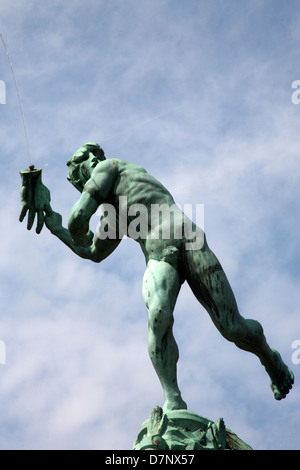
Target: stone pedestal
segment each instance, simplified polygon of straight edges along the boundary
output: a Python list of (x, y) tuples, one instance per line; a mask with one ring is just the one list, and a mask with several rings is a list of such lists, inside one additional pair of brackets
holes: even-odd
[(152, 412), (149, 419), (144, 422), (134, 443), (133, 449), (136, 450), (252, 450), (250, 446), (244, 442), (234, 433), (230, 430), (226, 428), (223, 418), (218, 419), (216, 423), (187, 410), (177, 410), (164, 412), (161, 407), (156, 407)]

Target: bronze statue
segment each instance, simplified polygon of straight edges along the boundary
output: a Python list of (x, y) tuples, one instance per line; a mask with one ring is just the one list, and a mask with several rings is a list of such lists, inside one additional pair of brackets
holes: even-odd
[[(28, 211), (28, 229), (32, 229), (35, 214), (38, 214), (37, 233), (41, 232), (44, 222), (48, 229), (80, 257), (99, 263), (107, 257), (117, 248), (124, 234), (132, 237), (139, 243), (145, 257), (146, 269), (143, 281), (143, 296), (149, 315), (148, 351), (153, 365), (163, 387), (165, 398), (164, 410), (178, 410), (187, 408), (178, 386), (176, 368), (179, 354), (172, 330), (174, 320), (173, 311), (182, 283), (187, 281), (197, 299), (207, 311), (215, 325), (224, 338), (234, 343), (240, 348), (256, 355), (271, 378), (271, 388), (277, 401), (283, 398), (289, 393), (293, 383), (293, 374), (283, 362), (279, 353), (267, 345), (262, 326), (258, 321), (244, 318), (240, 315), (234, 295), (220, 263), (208, 245), (203, 231), (189, 220), (178, 208), (168, 220), (161, 216), (136, 220), (138, 213), (145, 209), (144, 214), (150, 214), (153, 206), (174, 208), (175, 202), (168, 190), (158, 181), (139, 166), (119, 159), (106, 159), (103, 151), (100, 146), (94, 143), (86, 143), (68, 161), (69, 174), (68, 179), (82, 195), (72, 209), (68, 223), (68, 229), (62, 227), (62, 216), (50, 208), (50, 192), (41, 182), (40, 174), (34, 179), (30, 178), (37, 169), (32, 168), (24, 172), (21, 193), (23, 204), (20, 220), (24, 219)], [(94, 235), (89, 228), (89, 223), (92, 216), (102, 204), (112, 211), (109, 217), (103, 216), (101, 226)], [(128, 210), (121, 207), (125, 201)], [(191, 243), (191, 239), (196, 239), (196, 243)]]

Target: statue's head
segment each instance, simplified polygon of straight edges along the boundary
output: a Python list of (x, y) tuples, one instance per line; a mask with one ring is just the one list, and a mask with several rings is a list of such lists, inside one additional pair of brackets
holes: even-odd
[(78, 149), (67, 162), (67, 166), (69, 167), (69, 173), (67, 178), (75, 188), (82, 192), (85, 184), (90, 178), (93, 170), (99, 162), (105, 160), (104, 150), (97, 144), (93, 142), (88, 142)]

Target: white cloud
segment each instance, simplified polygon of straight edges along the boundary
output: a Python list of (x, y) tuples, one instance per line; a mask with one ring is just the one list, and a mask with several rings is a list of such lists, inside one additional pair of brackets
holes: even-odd
[[(86, 140), (102, 141), (107, 156), (118, 157), (141, 164), (165, 184), (179, 203), (204, 203), (208, 242), (220, 259), (236, 293), (242, 313), (261, 321), (271, 341), (292, 368), (290, 344), (299, 337), (297, 308), (299, 297), (297, 202), (299, 198), (298, 108), (291, 103), (291, 82), (298, 78), (292, 45), (297, 45), (294, 15), (285, 13), (285, 29), (293, 34), (285, 37), (280, 29), (272, 29), (260, 2), (248, 2), (241, 10), (226, 1), (227, 12), (214, 2), (144, 2), (79, 2), (74, 0), (62, 7), (60, 2), (1, 2), (1, 30), (10, 49), (23, 99), (34, 163), (43, 168), (43, 181), (51, 189), (53, 209), (62, 213), (66, 225), (68, 214), (79, 194), (66, 182), (66, 159)], [(18, 171), (28, 165), (17, 100), (9, 72), (4, 78), (7, 86), (7, 104), (1, 107), (2, 176), (1, 185), (1, 336), (7, 347), (7, 364), (1, 367), (1, 448), (130, 448), (142, 423), (157, 404), (162, 404), (162, 391), (147, 355), (147, 313), (141, 297), (141, 284), (144, 267), (143, 255), (135, 243), (125, 240), (111, 257), (99, 266), (77, 258), (45, 229), (39, 236), (18, 222), (20, 208)], [(211, 419), (224, 417), (226, 425), (256, 448), (300, 447), (291, 430), (300, 421), (297, 413), (298, 385), (286, 400), (277, 404), (272, 397), (267, 376), (257, 359), (239, 350), (221, 337), (188, 288), (184, 286), (178, 300), (175, 315), (175, 332), (180, 348), (179, 376), (181, 389), (192, 410)], [(273, 54), (270, 47), (272, 41), (280, 45)], [(0, 58), (5, 71), (6, 57), (2, 52)]]

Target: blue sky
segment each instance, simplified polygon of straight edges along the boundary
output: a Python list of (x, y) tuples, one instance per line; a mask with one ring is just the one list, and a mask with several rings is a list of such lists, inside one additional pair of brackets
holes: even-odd
[[(118, 157), (141, 165), (165, 184), (179, 204), (204, 204), (207, 242), (219, 258), (233, 288), (242, 315), (261, 321), (270, 345), (278, 349), (295, 374), (295, 388), (285, 400), (276, 402), (269, 387), (269, 379), (258, 360), (225, 341), (213, 326), (207, 314), (184, 284), (175, 309), (175, 334), (180, 350), (178, 370), (180, 387), (190, 410), (215, 421), (222, 416), (227, 426), (256, 449), (299, 449), (299, 366), (292, 363), (292, 342), (300, 338), (299, 239), (300, 107), (292, 103), (292, 82), (299, 79), (300, 27), (300, 2), (271, 0), (231, 1), (133, 0), (40, 1), (2, 0), (0, 6), (0, 30), (9, 48), (22, 99), (33, 163), (43, 169), (43, 182), (51, 189), (52, 207), (63, 215), (64, 224), (79, 194), (67, 181), (66, 161), (76, 149), (89, 140), (102, 144), (107, 157)], [(4, 47), (0, 50), (0, 79), (6, 83), (6, 104), (0, 105), (1, 171), (1, 300), (0, 339), (6, 343), (6, 365), (0, 365), (0, 448), (6, 449), (130, 449), (141, 425), (155, 406), (163, 404), (162, 391), (147, 354), (147, 312), (140, 293), (145, 260), (137, 244), (127, 238), (103, 264), (95, 265), (77, 257), (45, 229), (38, 236), (17, 221), (20, 210), (20, 170), (28, 167), (29, 163), (16, 91)]]

